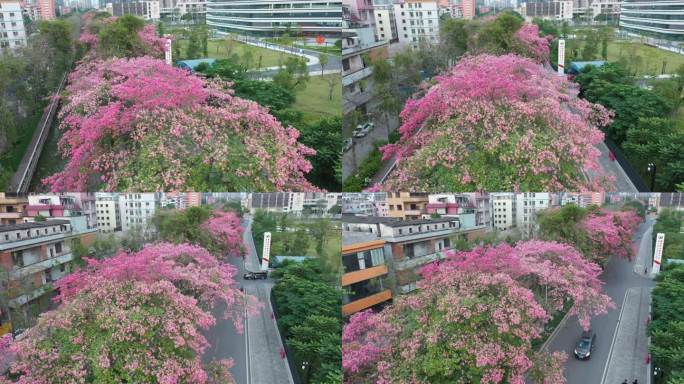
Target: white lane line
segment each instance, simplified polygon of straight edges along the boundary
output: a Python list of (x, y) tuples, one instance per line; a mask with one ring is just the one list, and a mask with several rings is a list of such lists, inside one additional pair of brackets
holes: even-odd
[(617, 335), (618, 330), (620, 323), (625, 307), (626, 300), (628, 295), (631, 290), (629, 287), (625, 293), (620, 313), (617, 322), (614, 332), (608, 356), (605, 364), (601, 381), (601, 384), (605, 383), (607, 372), (608, 366), (611, 359)]

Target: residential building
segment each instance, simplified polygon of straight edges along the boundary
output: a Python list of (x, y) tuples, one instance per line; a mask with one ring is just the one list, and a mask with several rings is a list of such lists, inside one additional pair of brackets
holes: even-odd
[(605, 192), (590, 192), (576, 193), (568, 192), (563, 194), (562, 198), (561, 205), (574, 204), (580, 207), (584, 208), (588, 207), (592, 205), (600, 206), (604, 204), (605, 198)]
[(97, 229), (101, 232), (108, 233), (122, 230), (121, 213), (119, 202), (119, 195), (115, 193), (96, 193), (96, 205)]
[(516, 206), (516, 193), (490, 193), (492, 224), (495, 229), (501, 231), (505, 231), (511, 229), (515, 226), (517, 221), (516, 218), (517, 213)]
[(20, 1), (12, 1), (2, 0), (0, 3), (0, 54), (3, 49), (10, 49), (12, 50), (21, 47), (26, 46), (27, 42), (27, 36), (24, 23), (22, 10)]
[(406, 1), (394, 4), (394, 9), (398, 38), (400, 44), (417, 48), (421, 42), (436, 44), (439, 39), (439, 19), (438, 4), (436, 1), (424, 0), (406, 0)]
[(526, 1), (524, 8), (525, 16), (528, 21), (535, 18), (558, 20), (572, 20), (573, 14), (573, 1), (559, 1), (537, 0)]
[(643, 35), (648, 35), (671, 40), (684, 40), (684, 21), (682, 20), (684, 13), (684, 1), (680, 0), (669, 1), (663, 0), (646, 1), (642, 0), (623, 0), (620, 6), (620, 14), (619, 23), (620, 29), (633, 33)]
[(270, 193), (249, 193), (243, 203), (243, 208), (254, 214), (258, 210), (263, 210), (276, 213), (291, 213), (299, 216), (302, 213), (304, 205), (304, 193), (284, 192), (272, 192)]
[(394, 9), (394, 0), (373, 0), (373, 12), (375, 23), (374, 25), (375, 29), (375, 35), (377, 40), (393, 43), (398, 41), (398, 35)]
[[(0, 226), (0, 286), (7, 292), (9, 297), (8, 308), (2, 308), (3, 316), (0, 320), (0, 328), (4, 331), (11, 327), (24, 328), (33, 325), (32, 321), (22, 314), (29, 312), (39, 313), (49, 308), (51, 303), (52, 284), (70, 272), (73, 255), (71, 251), (70, 242), (66, 241), (72, 231), (69, 220), (51, 220), (52, 221), (22, 223)], [(26, 307), (30, 307), (30, 311), (25, 311)], [(7, 323), (13, 323), (8, 328)]]
[(55, 0), (36, 0), (36, 4), (38, 5), (39, 9), (40, 16), (42, 20), (52, 20), (56, 18), (56, 10), (55, 12), (56, 7)]
[(111, 4), (111, 14), (114, 16), (133, 15), (138, 16), (146, 20), (160, 20), (160, 5), (159, 1), (118, 1)]
[(17, 224), (23, 222), (23, 218), (27, 215), (28, 200), (25, 196), (9, 197), (3, 192), (0, 192), (0, 225)]
[(155, 230), (153, 226), (149, 225), (151, 220), (154, 215), (159, 204), (159, 194), (155, 193), (120, 193), (119, 200), (121, 216), (121, 227), (123, 231), (129, 231), (133, 230), (142, 232), (144, 237)]
[(684, 193), (681, 192), (677, 193), (663, 193), (659, 194), (659, 197), (657, 207), (658, 211), (663, 208), (666, 208), (679, 211), (684, 211)]
[(361, 26), (371, 26), (371, 27), (375, 24), (374, 15), (374, 5), (372, 0), (342, 0), (343, 6), (348, 6), (349, 8), (350, 19), (352, 22)]
[(387, 280), (389, 276), (388, 262), (385, 256), (389, 254), (385, 248), (387, 243), (371, 233), (349, 232), (342, 232), (342, 261), (344, 272), (341, 279), (341, 284), (345, 292), (342, 304), (342, 314), (348, 316), (354, 313), (371, 308), (377, 308), (391, 301), (392, 297), (391, 287)]
[(588, 9), (589, 12), (587, 16), (590, 16), (593, 20), (600, 15), (604, 15), (607, 20), (616, 20), (620, 17), (621, 11), (621, 6), (622, 0), (592, 0)]
[(190, 207), (198, 207), (202, 205), (202, 194), (198, 192), (188, 192), (184, 194), (186, 194), (187, 206)]
[[(365, 116), (377, 109), (376, 103), (373, 98), (374, 94), (371, 60), (387, 58), (388, 54), (387, 50), (388, 42), (383, 38), (377, 42), (375, 36), (376, 32), (372, 26), (342, 29), (342, 79), (343, 113), (347, 114), (354, 110), (359, 111), (361, 115)], [(383, 20), (378, 20), (379, 33), (389, 33), (381, 30), (390, 27), (382, 24)]]
[(270, 37), (292, 29), (301, 32), (301, 35), (310, 37), (321, 36), (339, 38), (342, 25), (342, 0), (324, 0), (320, 1), (304, 0), (275, 1), (269, 0), (208, 0), (206, 6), (206, 24), (220, 35), (235, 33), (266, 37)]
[(475, 196), (473, 196), (476, 213), (476, 225), (483, 226), (488, 230), (492, 228), (492, 223), (490, 195), (486, 192), (477, 192), (470, 194)]
[(530, 235), (536, 228), (536, 216), (537, 212), (547, 209), (550, 207), (551, 198), (549, 193), (516, 193), (516, 226), (523, 234)]
[(371, 216), (376, 216), (376, 207), (373, 194), (367, 193), (347, 193), (342, 195), (342, 210), (343, 214), (348, 215)]
[(423, 214), (427, 213), (426, 207), (428, 202), (428, 193), (400, 192), (387, 192), (387, 202), (389, 206), (389, 216), (392, 217), (406, 219), (416, 219), (421, 218)]
[(472, 20), (475, 16), (475, 0), (461, 0), (460, 4), (461, 6), (461, 10), (462, 18), (468, 20)]
[(343, 238), (351, 233), (364, 233), (368, 236), (373, 235), (377, 238), (386, 242), (385, 256), (389, 264), (393, 283), (392, 288), (395, 293), (407, 293), (415, 289), (418, 279), (417, 270), (426, 264), (445, 258), (445, 251), (450, 249), (457, 239), (464, 239), (470, 241), (483, 237), (486, 230), (484, 226), (471, 226), (466, 222), (462, 223), (459, 217), (446, 217), (430, 219), (407, 219), (353, 216), (344, 216), (343, 221)]
[(83, 216), (86, 229), (92, 229), (97, 227), (97, 220), (95, 204), (95, 196), (91, 193), (49, 193), (47, 194), (35, 194), (27, 196), (29, 204), (25, 213), (29, 217), (41, 216), (47, 218), (66, 218), (70, 217)]

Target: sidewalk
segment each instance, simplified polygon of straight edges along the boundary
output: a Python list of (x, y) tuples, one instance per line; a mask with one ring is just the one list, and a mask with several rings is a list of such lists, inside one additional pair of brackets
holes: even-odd
[(646, 357), (648, 353), (647, 320), (649, 315), (650, 295), (650, 287), (629, 288), (626, 293), (616, 331), (613, 340), (601, 383), (606, 384), (621, 384), (625, 379), (631, 384), (635, 379), (642, 384), (646, 384), (648, 378), (648, 366), (646, 362)]
[(652, 225), (644, 233), (638, 249), (636, 259), (634, 265), (634, 273), (646, 277), (653, 278), (656, 277), (650, 274), (652, 267), (650, 259), (652, 248)]

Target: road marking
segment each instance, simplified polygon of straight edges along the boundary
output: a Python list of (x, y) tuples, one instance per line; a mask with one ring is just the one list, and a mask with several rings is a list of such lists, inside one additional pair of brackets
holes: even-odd
[[(245, 344), (247, 356), (246, 357), (246, 364), (247, 368), (246, 371), (247, 379), (246, 383), (251, 384), (251, 372), (250, 365), (251, 355), (249, 351), (248, 335), (249, 331), (248, 318), (247, 313), (247, 309), (246, 307), (244, 312), (245, 328)], [(247, 290), (245, 286), (245, 294)]]
[(620, 323), (625, 307), (626, 300), (628, 294), (632, 288), (629, 288), (625, 293), (622, 304), (621, 309), (615, 328), (608, 356), (605, 364), (601, 381), (601, 384), (605, 383), (607, 373), (608, 365), (610, 361), (614, 347), (617, 335), (617, 333)]

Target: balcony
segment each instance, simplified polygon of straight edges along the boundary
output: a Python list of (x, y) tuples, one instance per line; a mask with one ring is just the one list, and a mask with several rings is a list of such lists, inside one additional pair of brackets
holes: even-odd
[(41, 286), (37, 288), (31, 292), (20, 296), (10, 300), (8, 304), (12, 308), (18, 308), (35, 299), (53, 290), (53, 285), (48, 283)]
[(73, 255), (70, 250), (62, 253), (62, 255), (37, 262), (17, 269), (10, 272), (10, 279), (18, 279), (24, 277), (28, 275), (34, 274), (47, 269), (69, 262), (73, 260)]
[(16, 212), (0, 212), (0, 219), (19, 219), (23, 217), (24, 213), (25, 212), (18, 212), (14, 211)]
[(0, 243), (0, 251), (2, 251), (24, 247), (33, 246), (44, 243), (62, 240), (65, 238), (65, 234), (70, 234), (70, 232), (56, 232), (58, 233), (37, 236), (29, 238), (25, 238), (17, 240), (13, 240), (11, 239), (7, 242)]
[(359, 81), (372, 75), (372, 67), (366, 67), (349, 74), (344, 75), (342, 79), (342, 86), (347, 86), (354, 83)]
[(449, 250), (445, 249), (442, 251), (428, 254), (401, 261), (395, 263), (395, 268), (400, 271), (408, 269), (412, 269), (434, 261), (440, 260), (445, 258), (444, 250), (445, 251)]
[(342, 307), (342, 312), (344, 316), (348, 316), (352, 314), (371, 307), (380, 303), (391, 300), (392, 294), (388, 288), (382, 291), (344, 305)]
[(363, 269), (347, 273), (343, 275), (341, 281), (343, 286), (347, 286), (361, 281), (368, 280), (372, 278), (384, 275), (388, 273), (388, 269), (386, 265), (379, 265), (374, 267)]

